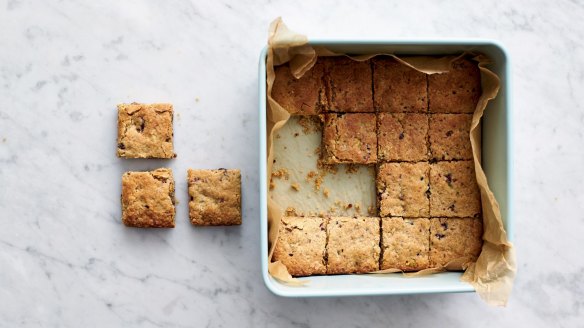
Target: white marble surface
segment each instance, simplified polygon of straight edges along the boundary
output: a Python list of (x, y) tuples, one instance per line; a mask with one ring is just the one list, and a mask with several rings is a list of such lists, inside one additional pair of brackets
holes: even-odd
[[(470, 322), (477, 326), (579, 326), (584, 322), (584, 257), (581, 251), (584, 232), (584, 107), (581, 94), (584, 89), (584, 4), (580, 1), (449, 2), (445, 1), (342, 2), (324, 1), (301, 5), (291, 1), (193, 1), (48, 1), (2, 0), (0, 10), (0, 326), (86, 327), (289, 326), (458, 326)], [(475, 294), (321, 299), (283, 299), (270, 294), (261, 281), (259, 257), (257, 66), (259, 52), (265, 43), (269, 21), (281, 14), (291, 28), (318, 38), (475, 37), (498, 39), (507, 46), (513, 59), (516, 174), (516, 242), (519, 267), (514, 292), (507, 308), (489, 308)], [(171, 161), (128, 161), (115, 158), (115, 103), (133, 101), (169, 101), (176, 107), (175, 137), (178, 159)], [(120, 225), (120, 175), (124, 171), (165, 165), (175, 169), (179, 203), (177, 229), (151, 231), (127, 229)], [(237, 228), (195, 229), (186, 221), (186, 167), (238, 167), (243, 170), (244, 226)]]

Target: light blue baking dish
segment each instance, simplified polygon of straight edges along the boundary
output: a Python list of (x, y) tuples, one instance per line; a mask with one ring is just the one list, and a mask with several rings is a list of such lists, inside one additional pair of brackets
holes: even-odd
[[(381, 40), (367, 41), (345, 40), (311, 40), (310, 45), (324, 46), (335, 52), (358, 54), (388, 53), (410, 55), (438, 55), (455, 54), (464, 51), (475, 51), (483, 53), (495, 62), (488, 67), (501, 78), (501, 86), (497, 98), (489, 103), (482, 122), (482, 163), (492, 191), (498, 200), (509, 240), (513, 240), (513, 202), (512, 169), (513, 165), (512, 150), (512, 119), (510, 91), (511, 79), (509, 57), (503, 46), (494, 41), (484, 40)], [(317, 297), (412, 294), (465, 292), (474, 292), (474, 288), (469, 284), (460, 281), (461, 272), (448, 272), (420, 277), (405, 277), (401, 274), (316, 276), (300, 279), (309, 279), (310, 283), (302, 287), (283, 285), (268, 274), (268, 266), (267, 174), (266, 95), (266, 65), (267, 47), (260, 54), (259, 71), (259, 118), (260, 150), (259, 154), (260, 198), (260, 227), (261, 263), (263, 279), (268, 289), (277, 295), (289, 297)]]

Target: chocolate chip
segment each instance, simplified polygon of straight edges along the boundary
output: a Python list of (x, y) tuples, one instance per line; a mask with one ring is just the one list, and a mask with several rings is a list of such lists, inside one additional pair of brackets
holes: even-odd
[(436, 236), (435, 237), (439, 239), (439, 240), (445, 237), (445, 235), (443, 234), (438, 233), (434, 235)]
[(425, 193), (427, 198), (429, 199), (431, 195), (431, 193), (430, 189), (427, 189)]
[(452, 175), (453, 174), (449, 173), (444, 176), (446, 179), (447, 184), (450, 186), (451, 186), (452, 182)]
[(450, 130), (446, 132), (446, 136), (448, 137), (452, 136), (453, 132), (454, 131)]
[(448, 209), (450, 209), (452, 211), (456, 210), (455, 209), (455, 204), (453, 204), (449, 206)]
[(125, 145), (123, 143), (119, 143), (118, 146), (118, 148), (124, 150), (125, 149)]
[(400, 140), (404, 139), (404, 133), (402, 133), (404, 132), (400, 133), (399, 138)]
[(448, 224), (446, 222), (442, 222), (444, 223), (441, 223), (442, 228), (446, 230), (448, 229)]

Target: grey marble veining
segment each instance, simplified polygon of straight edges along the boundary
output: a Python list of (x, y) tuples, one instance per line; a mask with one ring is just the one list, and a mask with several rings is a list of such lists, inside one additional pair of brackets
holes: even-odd
[[(580, 253), (584, 228), (584, 107), (581, 94), (584, 89), (584, 3), (580, 1), (491, 1), (350, 2), (322, 1), (301, 4), (290, 1), (193, 2), (183, 1), (44, 1), (9, 0), (0, 2), (0, 239), (0, 326), (84, 327), (299, 326), (459, 326), (471, 322), (476, 326), (579, 326), (584, 322), (584, 256)], [(283, 299), (269, 293), (261, 281), (259, 257), (257, 66), (259, 53), (266, 41), (268, 23), (280, 14), (293, 30), (318, 38), (476, 37), (497, 39), (507, 46), (513, 61), (514, 135), (518, 277), (507, 309), (488, 308), (475, 294), (315, 299)], [(167, 101), (175, 105), (175, 145), (179, 158), (169, 161), (132, 161), (115, 158), (115, 103)], [(178, 205), (176, 229), (149, 231), (123, 228), (120, 223), (120, 175), (126, 170), (151, 168), (168, 165), (176, 172)], [(244, 223), (242, 227), (196, 229), (187, 222), (186, 168), (238, 167), (242, 169)]]

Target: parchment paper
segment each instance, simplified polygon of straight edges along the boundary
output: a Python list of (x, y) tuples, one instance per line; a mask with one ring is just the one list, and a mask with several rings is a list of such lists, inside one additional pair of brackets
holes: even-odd
[[(314, 65), (318, 56), (344, 55), (334, 53), (324, 48), (307, 46), (307, 37), (290, 32), (279, 17), (271, 24), (268, 42), (267, 77), (268, 108), (267, 113), (267, 158), (268, 189), (269, 262), (269, 273), (284, 284), (295, 285), (309, 283), (292, 277), (281, 262), (271, 262), (281, 217), (294, 214), (321, 215), (315, 208), (326, 208), (326, 214), (345, 215), (368, 214), (368, 207), (375, 204), (374, 171), (365, 167), (338, 166), (336, 173), (325, 167), (315, 167), (317, 149), (320, 139), (319, 132), (297, 118), (290, 119), (291, 115), (270, 96), (275, 75), (274, 66), (289, 63), (293, 75), (299, 78)], [(461, 265), (466, 269), (461, 278), (472, 285), (483, 300), (492, 305), (504, 306), (508, 301), (514, 280), (516, 269), (514, 249), (505, 232), (498, 203), (490, 189), (481, 164), (481, 140), (480, 121), (489, 100), (496, 97), (499, 87), (499, 77), (487, 68), (490, 60), (483, 55), (465, 53), (460, 56), (472, 55), (479, 64), (481, 72), (482, 93), (474, 113), (470, 133), (477, 181), (481, 194), (484, 230), (482, 251), (476, 263), (462, 263), (456, 260), (443, 267), (428, 269), (405, 275), (412, 276), (437, 273)], [(459, 56), (437, 56), (394, 57), (399, 61), (419, 71), (429, 74), (448, 72), (451, 62)], [(312, 158), (299, 165), (294, 159), (299, 156), (281, 156), (287, 153), (293, 153)], [(352, 179), (351, 188), (345, 188), (340, 182), (346, 179)], [(352, 57), (356, 60), (365, 60), (380, 54)], [(396, 272), (400, 270), (388, 269), (376, 273)], [(319, 184), (314, 176), (321, 178)]]

